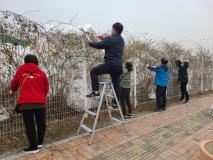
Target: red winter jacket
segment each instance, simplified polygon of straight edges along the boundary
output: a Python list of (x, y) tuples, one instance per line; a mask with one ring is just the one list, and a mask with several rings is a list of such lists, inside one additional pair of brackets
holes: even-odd
[(15, 76), (14, 77), (11, 81), (10, 86), (10, 90), (14, 92), (19, 88), (18, 104), (22, 104), (41, 103), (46, 103), (46, 97), (48, 93), (49, 87), (48, 79), (47, 78), (45, 73), (35, 64), (31, 63), (27, 63), (19, 67), (19, 68), (16, 72)]

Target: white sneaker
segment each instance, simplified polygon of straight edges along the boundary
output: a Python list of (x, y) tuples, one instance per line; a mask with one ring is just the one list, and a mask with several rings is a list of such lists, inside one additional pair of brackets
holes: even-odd
[(43, 146), (43, 144), (39, 145), (37, 145), (38, 149), (41, 149)]

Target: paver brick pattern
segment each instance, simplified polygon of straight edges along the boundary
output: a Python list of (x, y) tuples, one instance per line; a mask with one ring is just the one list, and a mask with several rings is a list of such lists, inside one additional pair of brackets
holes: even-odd
[(209, 106), (213, 104), (213, 95), (200, 99), (196, 99), (186, 104), (178, 104), (165, 112), (159, 113), (153, 113), (127, 123), (128, 134), (126, 133), (121, 125), (99, 132), (95, 135), (93, 145), (88, 146), (89, 137), (88, 136), (72, 141), (52, 147), (53, 148), (44, 149), (37, 154), (29, 155), (18, 158), (20, 160), (64, 160), (62, 159), (85, 160), (91, 159), (98, 160), (199, 160), (199, 144), (202, 140), (209, 139), (213, 139), (213, 118), (210, 117), (210, 111)]
[[(123, 159), (142, 159), (147, 160), (151, 159), (164, 152), (182, 140), (190, 136), (194, 133), (198, 131), (203, 128), (206, 124), (211, 124), (212, 120), (208, 114), (209, 109), (206, 109), (201, 111), (194, 114), (193, 115), (175, 123), (164, 126), (144, 135), (132, 141), (120, 146), (115, 149), (109, 151), (95, 158), (96, 160), (100, 160), (107, 159), (111, 160), (116, 159), (114, 160)], [(161, 158), (167, 159), (165, 158), (169, 159), (167, 154)], [(176, 156), (175, 155), (179, 156), (178, 154), (174, 152), (175, 153), (169, 153), (174, 155), (172, 157)]]

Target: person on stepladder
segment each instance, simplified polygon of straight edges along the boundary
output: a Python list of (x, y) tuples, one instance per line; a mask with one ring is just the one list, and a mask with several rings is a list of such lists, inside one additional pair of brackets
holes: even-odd
[(120, 77), (123, 71), (123, 58), (124, 40), (121, 34), (123, 30), (123, 26), (121, 23), (117, 22), (112, 25), (111, 36), (106, 37), (102, 36), (99, 36), (100, 41), (93, 42), (89, 42), (89, 46), (90, 46), (97, 49), (105, 49), (104, 64), (101, 64), (93, 68), (90, 73), (92, 86), (92, 92), (89, 94), (85, 96), (89, 98), (100, 96), (99, 87), (99, 81), (98, 76), (104, 74), (110, 74), (111, 78), (116, 94), (117, 97), (119, 97), (119, 83)]
[[(130, 97), (131, 81), (131, 73), (133, 69), (133, 66), (131, 62), (126, 62), (123, 70), (123, 73), (120, 78), (120, 95), (119, 93), (120, 99), (119, 97), (122, 110), (125, 120), (127, 118), (131, 118), (132, 116), (132, 110), (130, 102)], [(128, 108), (128, 112), (127, 114), (126, 108), (126, 104)]]
[(167, 66), (168, 60), (164, 58), (162, 58), (161, 61), (161, 65), (157, 67), (152, 67), (147, 64), (147, 68), (152, 71), (155, 72), (156, 72), (155, 79), (156, 91), (156, 95), (157, 111), (160, 112), (165, 111), (166, 109), (166, 104), (167, 100), (166, 97), (166, 93), (169, 77), (169, 70)]
[(180, 101), (184, 100), (185, 97), (185, 102), (186, 104), (189, 100), (189, 95), (187, 89), (188, 79), (188, 75), (187, 70), (189, 66), (189, 63), (188, 62), (184, 62), (182, 66), (182, 62), (180, 60), (176, 60), (175, 62), (178, 68), (179, 68), (178, 73), (178, 81), (180, 84), (181, 96), (179, 100)]

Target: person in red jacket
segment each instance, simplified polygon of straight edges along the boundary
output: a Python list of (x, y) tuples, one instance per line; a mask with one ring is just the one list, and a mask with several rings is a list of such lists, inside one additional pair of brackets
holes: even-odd
[[(30, 145), (29, 147), (24, 149), (25, 152), (31, 153), (35, 153), (39, 152), (39, 148), (41, 148), (44, 140), (45, 131), (46, 127), (45, 115), (46, 101), (46, 97), (48, 93), (49, 87), (48, 79), (47, 79), (46, 75), (38, 66), (38, 60), (36, 56), (34, 55), (26, 55), (24, 59), (25, 64), (19, 67), (13, 79), (11, 80), (10, 85), (10, 94), (12, 94), (16, 91), (19, 90), (18, 101), (18, 108), (19, 110), (22, 114), (28, 140)], [(38, 134), (36, 134), (35, 122), (36, 120)]]

